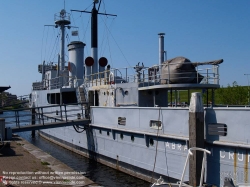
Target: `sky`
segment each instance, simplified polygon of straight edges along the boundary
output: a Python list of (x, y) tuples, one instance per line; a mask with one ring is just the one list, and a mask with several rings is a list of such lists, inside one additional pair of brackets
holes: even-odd
[[(117, 15), (117, 17), (98, 16), (99, 27), (98, 44), (99, 57), (104, 56), (108, 59), (110, 65), (117, 68), (122, 67), (135, 66), (138, 62), (142, 62), (148, 67), (158, 63), (158, 33), (165, 33), (164, 41), (168, 59), (183, 55), (194, 62), (199, 62), (211, 60), (224, 59), (224, 61), (220, 66), (220, 84), (225, 87), (235, 81), (240, 85), (248, 85), (249, 76), (243, 74), (250, 74), (250, 0), (143, 0), (103, 0), (99, 11)], [(71, 16), (71, 25), (78, 27), (67, 31), (66, 43), (79, 40), (85, 43), (85, 57), (90, 56), (91, 49), (90, 36), (90, 14), (86, 13), (72, 12), (71, 10), (92, 10), (92, 0), (64, 0), (44, 0), (0, 0), (0, 18), (1, 22), (0, 37), (0, 86), (11, 86), (8, 92), (19, 96), (29, 94), (32, 87), (32, 82), (41, 81), (41, 75), (38, 71), (38, 66), (44, 60), (48, 62), (52, 61), (57, 62), (57, 55), (59, 51), (59, 44), (57, 38), (59, 30), (53, 27), (43, 25), (54, 25), (54, 14), (60, 12), (64, 7)], [(71, 36), (71, 30), (78, 30), (79, 36)]]

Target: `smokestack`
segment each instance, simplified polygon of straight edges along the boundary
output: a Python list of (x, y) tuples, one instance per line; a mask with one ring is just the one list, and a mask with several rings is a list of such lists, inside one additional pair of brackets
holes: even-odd
[(164, 61), (164, 37), (165, 33), (161, 33), (157, 34), (159, 35), (159, 70), (161, 73), (161, 65)]
[[(79, 41), (74, 41), (69, 44), (68, 45), (69, 57), (69, 61), (68, 65), (69, 75), (73, 81), (76, 77), (78, 80), (79, 85), (83, 83), (84, 74), (83, 67), (84, 52), (84, 48), (85, 44), (83, 42)], [(72, 82), (70, 82), (71, 85), (69, 86), (73, 87)]]

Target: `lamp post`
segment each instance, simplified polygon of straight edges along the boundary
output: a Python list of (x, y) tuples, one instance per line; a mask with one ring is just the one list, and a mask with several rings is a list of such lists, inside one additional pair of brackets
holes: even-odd
[(250, 74), (243, 74), (247, 76), (248, 86), (248, 105), (250, 105), (249, 98), (249, 80), (248, 75), (250, 75)]

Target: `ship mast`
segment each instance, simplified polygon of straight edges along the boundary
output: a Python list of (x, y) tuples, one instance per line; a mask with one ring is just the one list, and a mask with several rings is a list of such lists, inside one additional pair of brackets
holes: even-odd
[[(98, 72), (98, 41), (98, 15), (97, 17), (98, 11), (96, 9), (95, 4), (97, 3), (95, 0), (94, 5), (92, 10), (91, 23), (91, 46), (92, 56), (94, 60), (94, 63), (92, 67), (92, 74), (94, 74)], [(95, 74), (94, 78), (97, 78)]]
[[(91, 43), (92, 58), (94, 59), (94, 63), (92, 67), (92, 74), (93, 74), (97, 75), (98, 71), (98, 13), (99, 15), (114, 16), (118, 16), (116, 15), (103, 13), (99, 13), (99, 9), (101, 4), (101, 0), (98, 7), (98, 11), (96, 8), (96, 4), (98, 4), (98, 0), (93, 0), (93, 7), (91, 12), (90, 11), (86, 11), (72, 10), (70, 11), (82, 12), (87, 13), (91, 13)], [(94, 78), (99, 78), (96, 76), (94, 76)], [(99, 69), (101, 68), (100, 66)]]
[(56, 28), (59, 27), (60, 27), (61, 33), (61, 43), (60, 47), (61, 45), (60, 54), (60, 68), (61, 74), (64, 69), (65, 59), (65, 54), (64, 56), (65, 50), (64, 52), (65, 44), (65, 28), (66, 26), (69, 30), (70, 28), (71, 27), (66, 25), (68, 25), (72, 22), (70, 22), (70, 17), (68, 13), (63, 9), (62, 9), (59, 14), (55, 14), (55, 20)]

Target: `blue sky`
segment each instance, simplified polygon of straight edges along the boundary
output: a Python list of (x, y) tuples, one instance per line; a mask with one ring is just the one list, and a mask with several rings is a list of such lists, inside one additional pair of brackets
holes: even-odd
[[(220, 66), (220, 81), (221, 85), (226, 86), (234, 81), (241, 85), (247, 85), (247, 78), (244, 74), (250, 73), (250, 0), (182, 0), (122, 0), (104, 0), (102, 5), (100, 11), (118, 15), (116, 18), (103, 16), (99, 16), (99, 55), (107, 57), (111, 66), (120, 67), (133, 66), (142, 61), (147, 67), (158, 63), (158, 32), (165, 32), (165, 49), (168, 55), (168, 59), (178, 56), (184, 56), (188, 58), (192, 61), (206, 61), (224, 58), (224, 62)], [(52, 27), (44, 27), (45, 24), (54, 24), (54, 14), (59, 12), (64, 6), (64, 0), (13, 0), (3, 1), (0, 1), (0, 18), (1, 22), (0, 37), (0, 86), (12, 86), (9, 90), (12, 94), (22, 95), (30, 93), (32, 82), (41, 81), (41, 74), (38, 73), (37, 66), (44, 60), (57, 61), (56, 55), (58, 51), (52, 51), (59, 30)], [(79, 27), (79, 37), (74, 37), (70, 36), (66, 41), (71, 41), (80, 40), (86, 43), (85, 52), (85, 57), (90, 56), (90, 15), (69, 11), (73, 9), (82, 10), (91, 10), (91, 0), (65, 0), (66, 9), (71, 15), (71, 19), (72, 25)], [(109, 32), (105, 28), (105, 24), (109, 26)], [(106, 35), (111, 31), (112, 35)]]

